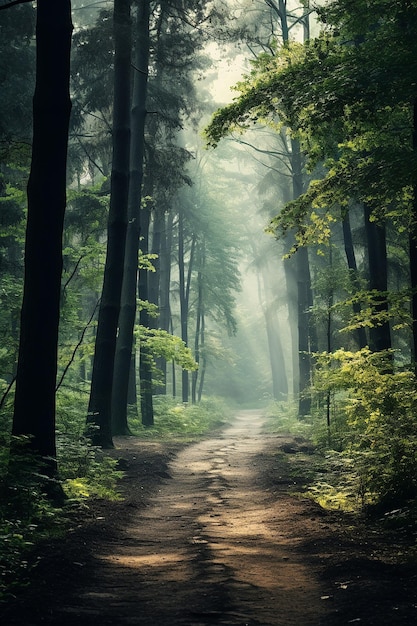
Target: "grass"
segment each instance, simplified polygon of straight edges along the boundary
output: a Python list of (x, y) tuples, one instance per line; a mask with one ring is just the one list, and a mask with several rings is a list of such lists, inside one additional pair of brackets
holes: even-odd
[(220, 428), (231, 419), (231, 412), (222, 401), (215, 398), (203, 399), (197, 406), (186, 403), (179, 403), (176, 399), (157, 395), (154, 399), (154, 427), (144, 427), (137, 416), (130, 416), (129, 422), (133, 435), (142, 438), (156, 438), (160, 439), (169, 438), (177, 438), (191, 441), (208, 433)]
[(360, 474), (356, 470), (356, 461), (353, 456), (327, 447), (326, 429), (323, 420), (313, 416), (301, 419), (297, 415), (297, 408), (296, 404), (274, 403), (268, 409), (267, 413), (268, 421), (266, 425), (266, 432), (273, 434), (289, 434), (297, 438), (310, 441), (317, 447), (313, 455), (300, 453), (287, 455), (290, 475), (298, 485), (304, 483), (305, 487), (302, 492), (303, 497), (309, 497), (325, 509), (359, 513), (372, 498), (371, 494), (365, 492)]

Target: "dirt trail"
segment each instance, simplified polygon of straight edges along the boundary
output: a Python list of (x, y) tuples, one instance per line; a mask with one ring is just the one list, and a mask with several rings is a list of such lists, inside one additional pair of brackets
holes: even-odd
[(261, 435), (263, 419), (259, 411), (241, 411), (230, 427), (214, 437), (188, 447), (172, 442), (145, 441), (132, 438), (116, 439), (115, 457), (121, 459), (127, 471), (120, 485), (125, 498), (119, 502), (92, 501), (85, 513), (75, 515), (73, 529), (62, 539), (41, 544), (32, 557), (38, 565), (31, 571), (31, 585), (0, 609), (0, 626), (121, 626), (137, 624), (141, 626), (339, 626), (354, 623), (370, 626), (417, 624), (417, 566), (413, 558), (397, 559), (396, 555), (415, 554), (415, 535), (395, 530), (387, 532), (377, 525), (359, 523), (347, 515), (326, 512), (310, 500), (291, 495), (294, 478), (287, 455), (296, 454), (298, 468), (311, 466), (308, 456), (301, 454), (301, 444), (290, 437)]
[(118, 542), (101, 546), (94, 572), (75, 602), (60, 607), (55, 623), (69, 623), (72, 615), (76, 624), (91, 624), (99, 619), (101, 624), (135, 624), (159, 626), (201, 626), (211, 624), (243, 626), (293, 625), (318, 625), (323, 609), (320, 590), (311, 567), (301, 562), (297, 547), (304, 538), (293, 534), (291, 522), (301, 504), (290, 498), (276, 499), (262, 487), (257, 464), (259, 456), (269, 439), (260, 433), (263, 421), (258, 411), (245, 411), (238, 414), (232, 426), (218, 436), (183, 449), (171, 465), (170, 474), (145, 510), (134, 516)]

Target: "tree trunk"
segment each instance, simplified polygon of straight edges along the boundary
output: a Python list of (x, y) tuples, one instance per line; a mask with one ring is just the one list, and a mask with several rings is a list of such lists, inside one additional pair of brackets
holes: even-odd
[[(185, 266), (184, 223), (182, 211), (180, 209), (178, 225), (178, 253), (179, 275), (180, 308), (181, 326), (181, 338), (188, 347), (188, 326), (189, 298), (191, 283), (191, 277), (194, 259), (194, 253), (196, 241), (195, 235), (193, 237), (191, 247), (187, 275), (187, 279), (185, 276)], [(189, 396), (189, 372), (183, 368), (182, 373), (182, 402), (188, 402)]]
[[(388, 306), (386, 294), (387, 290), (387, 263), (386, 236), (385, 225), (371, 220), (371, 211), (367, 205), (364, 206), (365, 228), (367, 240), (369, 267), (369, 290), (381, 293), (380, 297), (376, 296), (376, 302), (373, 307), (375, 314), (381, 313), (384, 314), (388, 313)], [(389, 322), (386, 321), (378, 325), (371, 327), (369, 332), (370, 344), (370, 349), (377, 352), (390, 349), (391, 347), (390, 329)]]
[[(164, 228), (161, 234), (160, 259), (159, 268), (160, 266), (159, 295), (159, 328), (168, 332), (170, 328), (171, 317), (170, 302), (171, 257), (172, 249), (173, 221), (173, 214), (171, 211), (166, 219), (164, 215)], [(165, 358), (160, 358), (157, 362), (158, 367), (162, 373), (162, 393), (166, 395), (167, 371), (167, 364)]]
[[(414, 365), (414, 372), (417, 377), (417, 174), (415, 174), (413, 185), (412, 225), (410, 229), (409, 242), (410, 284), (412, 292), (411, 308), (412, 320), (412, 357)], [(412, 142), (414, 155), (417, 155), (417, 97), (413, 104), (413, 133)]]
[(119, 324), (119, 331), (116, 346), (112, 399), (112, 424), (113, 434), (122, 435), (130, 433), (127, 418), (128, 395), (131, 376), (135, 377), (134, 342), (134, 328), (136, 317), (137, 285), (138, 275), (138, 257), (140, 237), (140, 223), (144, 150), (144, 133), (146, 117), (146, 101), (149, 55), (149, 0), (142, 0), (139, 4), (137, 12), (135, 68), (133, 88), (133, 99), (131, 117), (130, 173), (128, 207), (128, 221)]
[(288, 393), (288, 387), (281, 340), (278, 327), (277, 326), (278, 322), (275, 309), (270, 303), (264, 312), (265, 320), (270, 364), (271, 368), (272, 382), (272, 389), (274, 400), (281, 401), (287, 399)]
[[(358, 291), (360, 287), (357, 275), (357, 267), (351, 229), (349, 216), (349, 212), (346, 210), (342, 223), (344, 243), (345, 252), (347, 260), (348, 267), (350, 271), (350, 278), (354, 291)], [(357, 329), (356, 335), (358, 343), (360, 349), (366, 347), (367, 341), (366, 333), (364, 328), (362, 327)], [(354, 303), (352, 306), (354, 314), (358, 315), (361, 311), (360, 303)]]
[(113, 144), (110, 205), (108, 224), (107, 250), (102, 293), (99, 312), (87, 423), (99, 429), (91, 431), (91, 437), (94, 443), (106, 448), (113, 447), (111, 417), (112, 389), (116, 342), (124, 266), (124, 256), (126, 240), (129, 181), (130, 123), (131, 32), (130, 0), (114, 0), (114, 32), (115, 54), (114, 81)]
[[(145, 342), (140, 341), (140, 363), (139, 372), (140, 382), (141, 414), (142, 424), (146, 426), (153, 426), (154, 422), (153, 401), (152, 395), (153, 391), (152, 376), (152, 359)], [(141, 247), (144, 254), (149, 253), (149, 239), (150, 211), (149, 207), (141, 210), (142, 234), (142, 238)], [(139, 270), (139, 297), (141, 301), (148, 302), (148, 270)], [(148, 311), (146, 306), (141, 308), (140, 315), (140, 326), (148, 328), (151, 326)]]
[(207, 359), (204, 354), (205, 336), (205, 316), (203, 311), (201, 320), (200, 339), (200, 353), (199, 370), (199, 380), (197, 396), (197, 400), (200, 404), (201, 401), (204, 385), (205, 376), (207, 367)]
[(31, 168), (27, 191), (28, 211), (25, 250), (24, 292), (21, 313), (20, 339), (12, 433), (16, 435), (31, 435), (30, 446), (34, 452), (48, 459), (47, 471), (52, 475), (56, 472), (55, 415), (55, 391), (57, 368), (57, 352), (62, 264), (62, 238), (66, 199), (66, 168), (69, 122), (71, 106), (69, 91), (71, 33), (72, 31), (70, 0), (37, 0), (36, 50), (36, 84), (33, 102), (33, 139)]
[[(199, 268), (197, 278), (197, 296), (196, 319), (196, 325), (194, 343), (194, 357), (198, 366), (200, 362), (200, 351), (202, 344), (202, 321), (204, 317), (203, 285), (203, 277), (205, 265), (205, 255), (204, 242), (203, 240), (199, 256)], [(199, 370), (198, 369), (192, 372), (192, 402), (194, 405), (197, 401), (197, 386), (199, 374)]]
[(311, 312), (310, 311), (312, 304), (310, 271), (308, 259), (308, 251), (306, 247), (300, 247), (296, 254), (297, 268), (298, 313), (299, 357), (299, 413), (301, 417), (309, 414), (311, 409), (311, 398), (309, 389), (311, 384), (311, 361), (310, 332), (309, 332)]
[[(299, 363), (299, 413), (301, 417), (310, 413), (311, 407), (311, 400), (309, 389), (311, 382), (311, 350), (317, 350), (316, 334), (311, 315), (311, 307), (313, 303), (310, 270), (307, 247), (300, 247), (296, 253), (297, 299), (298, 341)], [(302, 158), (298, 141), (292, 139), (291, 144), (292, 149), (291, 156), (293, 191), (293, 199), (297, 198), (304, 192), (303, 185)]]

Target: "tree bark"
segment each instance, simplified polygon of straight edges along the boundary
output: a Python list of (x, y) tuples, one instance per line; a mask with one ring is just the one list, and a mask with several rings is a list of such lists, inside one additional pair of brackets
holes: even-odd
[(55, 417), (55, 391), (57, 368), (57, 352), (62, 264), (62, 238), (66, 199), (66, 169), (69, 121), (71, 108), (69, 90), (71, 37), (72, 31), (70, 0), (37, 0), (36, 50), (36, 84), (33, 102), (33, 137), (31, 170), (27, 189), (28, 211), (25, 250), (24, 292), (21, 313), (20, 339), (12, 433), (16, 435), (31, 435), (30, 446), (34, 452), (48, 459), (48, 468), (52, 475), (56, 470)]
[[(345, 251), (348, 267), (350, 271), (351, 284), (354, 290), (358, 291), (360, 288), (357, 275), (357, 266), (349, 217), (349, 213), (347, 210), (342, 221), (342, 225)], [(359, 347), (361, 349), (367, 346), (367, 340), (365, 328), (361, 327), (357, 329), (356, 336)], [(358, 314), (362, 311), (359, 303), (354, 303), (352, 306), (354, 314)]]
[(131, 119), (130, 175), (128, 205), (128, 220), (119, 324), (119, 331), (116, 344), (112, 399), (112, 430), (114, 435), (125, 435), (130, 433), (127, 418), (128, 397), (130, 376), (135, 377), (135, 362), (132, 358), (134, 347), (134, 328), (136, 317), (137, 286), (138, 276), (138, 256), (141, 230), (140, 223), (143, 171), (144, 147), (144, 135), (146, 116), (146, 102), (149, 56), (149, 0), (143, 0), (139, 3), (137, 11), (135, 68), (133, 87), (133, 98)]
[[(374, 312), (384, 314), (388, 312), (388, 305), (386, 296), (387, 288), (387, 263), (386, 234), (385, 225), (371, 220), (371, 211), (368, 205), (364, 205), (365, 229), (367, 241), (369, 267), (369, 289), (372, 291), (381, 292), (381, 296), (376, 298), (376, 302), (374, 305)], [(370, 349), (377, 352), (390, 349), (391, 345), (390, 329), (389, 322), (385, 322), (371, 327), (369, 333), (370, 345)]]
[[(415, 174), (413, 184), (412, 224), (409, 237), (409, 254), (410, 276), (410, 283), (412, 295), (411, 300), (412, 328), (412, 357), (414, 365), (414, 372), (417, 377), (417, 174)], [(413, 104), (413, 132), (412, 143), (414, 155), (417, 156), (417, 97)]]
[[(313, 302), (308, 251), (306, 247), (300, 247), (296, 253), (297, 299), (298, 337), (299, 369), (299, 415), (304, 416), (310, 413), (311, 407), (311, 400), (309, 389), (311, 382), (311, 351), (317, 350), (316, 332), (312, 321), (311, 308)], [(292, 139), (291, 144), (292, 149), (291, 156), (293, 191), (293, 199), (298, 198), (304, 191), (303, 186), (302, 157), (298, 141)]]
[[(197, 276), (197, 295), (196, 318), (196, 324), (194, 340), (194, 357), (197, 364), (199, 365), (200, 361), (200, 350), (202, 346), (202, 330), (204, 315), (203, 283), (203, 279), (205, 264), (205, 243), (203, 239), (199, 253), (199, 268)], [(192, 402), (194, 405), (197, 401), (198, 391), (197, 386), (199, 374), (199, 370), (198, 369), (192, 372), (192, 383), (191, 388)]]
[[(145, 342), (140, 341), (140, 365), (139, 369), (140, 385), (141, 413), (142, 424), (146, 426), (153, 426), (154, 422), (153, 399), (152, 395), (153, 391), (152, 376), (152, 359)], [(149, 240), (150, 210), (149, 206), (141, 210), (142, 236), (141, 248), (144, 254), (148, 254), (149, 250)], [(141, 301), (148, 302), (148, 270), (139, 270), (139, 297)], [(140, 309), (140, 326), (149, 328), (151, 324), (147, 308), (145, 306)]]
[[(193, 236), (191, 247), (187, 275), (187, 279), (185, 275), (185, 242), (184, 221), (182, 211), (180, 208), (178, 227), (178, 252), (180, 308), (181, 338), (188, 347), (188, 327), (189, 299), (191, 283), (191, 277), (194, 259), (194, 251), (197, 237)], [(183, 368), (182, 373), (182, 400), (185, 404), (189, 399), (189, 372)]]
[(99, 429), (91, 431), (91, 437), (94, 443), (105, 448), (113, 447), (111, 417), (112, 389), (116, 342), (124, 266), (124, 256), (126, 240), (129, 179), (130, 125), (131, 28), (130, 11), (130, 0), (114, 0), (114, 32), (115, 54), (114, 81), (113, 144), (113, 154), (107, 248), (102, 294), (99, 312), (87, 423)]
[[(171, 319), (170, 298), (171, 262), (172, 246), (173, 224), (173, 212), (171, 211), (166, 219), (164, 215), (164, 229), (161, 235), (160, 257), (159, 304), (159, 328), (168, 332), (170, 328)], [(162, 373), (162, 393), (166, 395), (167, 389), (167, 364), (165, 358), (158, 359), (157, 365)]]

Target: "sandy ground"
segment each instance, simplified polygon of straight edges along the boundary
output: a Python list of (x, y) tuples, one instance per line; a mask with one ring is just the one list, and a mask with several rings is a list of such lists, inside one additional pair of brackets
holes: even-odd
[(305, 626), (350, 624), (417, 624), (416, 567), (392, 562), (390, 537), (375, 536), (375, 530), (362, 531), (335, 514), (327, 514), (311, 501), (289, 493), (293, 480), (288, 474), (288, 466), (276, 452), (292, 443), (289, 437), (267, 436), (262, 433), (263, 419), (259, 411), (241, 411), (232, 425), (216, 436), (186, 447), (118, 438), (116, 455), (123, 458), (127, 471), (121, 487), (126, 497), (122, 503), (96, 504), (87, 522), (71, 532), (65, 540), (45, 548), (38, 566), (34, 571), (32, 585), (5, 609), (1, 624), (30, 626), (40, 624), (178, 626), (232, 625), (237, 626)]

